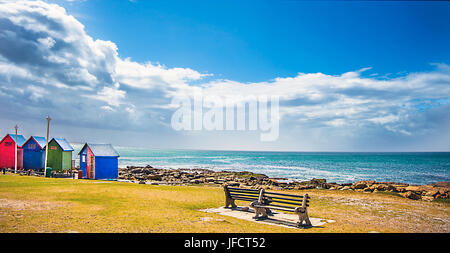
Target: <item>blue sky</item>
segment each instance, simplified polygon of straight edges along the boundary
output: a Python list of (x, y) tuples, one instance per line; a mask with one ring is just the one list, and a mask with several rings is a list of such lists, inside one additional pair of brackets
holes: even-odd
[(445, 2), (433, 2), (429, 3), (403, 1), (397, 2), (299, 1), (109, 1), (95, 0), (63, 4), (66, 8), (86, 26), (87, 33), (94, 37), (112, 41), (117, 44), (121, 57), (130, 57), (139, 62), (152, 61), (159, 62), (170, 67), (189, 67), (202, 72), (214, 73), (218, 77), (244, 82), (264, 81), (277, 77), (292, 76), (300, 72), (309, 73), (320, 72), (335, 75), (369, 66), (373, 68), (373, 73), (388, 74), (422, 71), (431, 69), (430, 63), (446, 62), (450, 57), (448, 46), (450, 39), (450, 28), (448, 24), (449, 4)]
[[(16, 1), (0, 0), (0, 124), (2, 132), (11, 132), (17, 122), (25, 135), (43, 135), (45, 131), (45, 115), (51, 114), (53, 135), (67, 138), (73, 142), (110, 142), (116, 145), (141, 146), (160, 148), (188, 148), (211, 149), (328, 151), (450, 151), (450, 35), (450, 6), (449, 2), (329, 1), (126, 1), (78, 0), (66, 1)], [(263, 143), (256, 132), (222, 132), (218, 131), (182, 132), (171, 130), (170, 118), (174, 110), (169, 106), (173, 94), (189, 94), (198, 88), (208, 95), (280, 95), (280, 137), (276, 142)]]

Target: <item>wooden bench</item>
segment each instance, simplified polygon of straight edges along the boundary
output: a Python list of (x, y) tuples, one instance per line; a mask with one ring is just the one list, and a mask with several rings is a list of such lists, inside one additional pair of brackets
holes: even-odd
[(309, 205), (309, 201), (310, 197), (306, 193), (304, 196), (298, 195), (273, 192), (268, 192), (263, 189), (258, 190), (254, 189), (234, 188), (235, 187), (224, 186), (226, 200), (225, 201), (225, 209), (229, 206), (233, 208), (237, 207), (234, 200), (247, 201), (251, 202), (249, 206), (255, 210), (255, 219), (265, 219), (272, 213), (270, 209), (296, 213), (299, 217), (299, 221), (296, 225), (300, 227), (304, 222), (306, 226), (312, 226), (307, 213), (307, 208)]

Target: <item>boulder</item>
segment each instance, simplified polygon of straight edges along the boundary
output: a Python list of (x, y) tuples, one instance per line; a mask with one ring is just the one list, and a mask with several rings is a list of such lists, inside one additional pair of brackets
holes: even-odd
[(313, 178), (310, 182), (314, 184), (322, 184), (326, 183), (326, 179), (319, 179)]
[(402, 196), (406, 198), (412, 199), (415, 200), (419, 200), (421, 198), (420, 195), (417, 194), (411, 191), (408, 191), (404, 193), (399, 194)]
[(367, 187), (368, 188), (364, 188), (363, 191), (366, 192), (372, 192), (373, 190), (373, 188)]
[(350, 186), (345, 186), (340, 189), (341, 190), (352, 190)]
[(193, 179), (188, 182), (191, 184), (199, 184), (201, 181), (198, 179)]
[(355, 189), (363, 189), (369, 186), (365, 183), (361, 182), (356, 182), (358, 183), (353, 184), (352, 188)]
[(162, 180), (162, 176), (160, 175), (148, 175), (147, 178), (149, 180), (160, 181)]
[(270, 185), (278, 186), (280, 184), (274, 179), (270, 179), (269, 182)]
[(209, 182), (214, 182), (216, 179), (213, 177), (208, 177), (204, 179), (206, 180), (204, 181)]
[(426, 192), (424, 195), (427, 196), (433, 197), (433, 198), (439, 194), (439, 190), (435, 189), (437, 190), (431, 190)]
[(431, 185), (434, 185), (432, 186), (439, 187), (445, 187), (450, 188), (450, 182), (438, 182)]
[(379, 191), (391, 191), (395, 190), (395, 187), (389, 184), (377, 184), (373, 185), (375, 190), (376, 188)]
[(406, 187), (404, 186), (394, 186), (394, 190), (392, 191), (402, 193), (406, 192)]
[(422, 196), (421, 199), (425, 201), (433, 201), (435, 198), (432, 196)]
[(231, 181), (227, 183), (228, 186), (235, 187), (239, 187), (240, 185), (240, 183), (238, 182)]
[(363, 180), (361, 181), (356, 182), (352, 185), (359, 184), (364, 184), (368, 186), (372, 185), (372, 184), (376, 183), (375, 181), (371, 180)]
[(415, 193), (420, 192), (422, 191), (420, 186), (409, 186), (405, 188), (405, 190), (411, 192), (417, 192)]

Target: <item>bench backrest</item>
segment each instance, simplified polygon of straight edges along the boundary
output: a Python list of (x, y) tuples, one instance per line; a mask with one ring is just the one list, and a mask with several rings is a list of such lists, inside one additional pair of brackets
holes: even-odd
[(293, 210), (297, 207), (308, 207), (310, 198), (306, 193), (305, 196), (299, 195), (289, 194), (274, 192), (268, 192), (263, 189), (258, 190), (256, 189), (250, 189), (236, 188), (225, 186), (225, 191), (229, 198), (236, 200), (248, 201), (252, 202), (255, 201), (259, 201), (264, 205), (286, 209), (286, 211)]
[(252, 201), (259, 200), (260, 191), (255, 189), (248, 189), (238, 188), (228, 187), (226, 186), (225, 188), (227, 193), (231, 199), (247, 201)]
[(294, 210), (297, 207), (308, 207), (309, 205), (309, 200), (310, 198), (306, 193), (305, 196), (300, 195), (288, 194), (287, 194), (275, 192), (269, 192), (262, 190), (263, 200), (264, 205), (265, 205), (282, 208), (290, 209)]

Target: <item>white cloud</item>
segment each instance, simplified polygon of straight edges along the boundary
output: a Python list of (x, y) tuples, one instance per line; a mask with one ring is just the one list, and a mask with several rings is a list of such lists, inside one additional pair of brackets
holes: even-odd
[(124, 103), (123, 101), (126, 95), (126, 91), (120, 90), (116, 87), (103, 87), (103, 89), (99, 91), (96, 95), (83, 95), (86, 97), (106, 102), (108, 105), (116, 107), (119, 106)]
[[(378, 128), (401, 135), (409, 136), (424, 129), (437, 127), (427, 122), (439, 121), (439, 117), (433, 115), (428, 118), (426, 112), (420, 114), (417, 108), (423, 100), (444, 100), (450, 98), (450, 67), (443, 63), (435, 64), (436, 70), (428, 72), (409, 73), (397, 78), (380, 77), (376, 75), (362, 76), (370, 67), (336, 75), (329, 75), (322, 73), (300, 73), (293, 77), (279, 77), (263, 82), (243, 83), (231, 80), (215, 80), (201, 84), (202, 77), (209, 76), (187, 67), (172, 68), (151, 62), (141, 63), (119, 57), (117, 45), (112, 42), (93, 38), (86, 33), (83, 25), (60, 6), (39, 1), (0, 1), (0, 16), (1, 22), (0, 37), (0, 105), (6, 107), (23, 99), (20, 105), (22, 113), (52, 113), (69, 124), (92, 125), (94, 121), (99, 127), (108, 128), (132, 125), (144, 127), (157, 124), (166, 127), (174, 108), (170, 107), (170, 96), (178, 94), (193, 94), (201, 92), (208, 97), (223, 96), (238, 98), (242, 96), (276, 95), (280, 96), (283, 129), (312, 129), (316, 135), (323, 128), (344, 129), (351, 132), (355, 130)], [(448, 114), (448, 110), (436, 110), (436, 114)]]
[(186, 81), (194, 80), (198, 80), (207, 75), (205, 75), (188, 68), (169, 68), (159, 65), (155, 65), (151, 63), (142, 64), (134, 62), (128, 58), (124, 60), (118, 59), (115, 72), (116, 80), (123, 84), (133, 87), (145, 89), (151, 89), (156, 87), (175, 88), (186, 85)]

